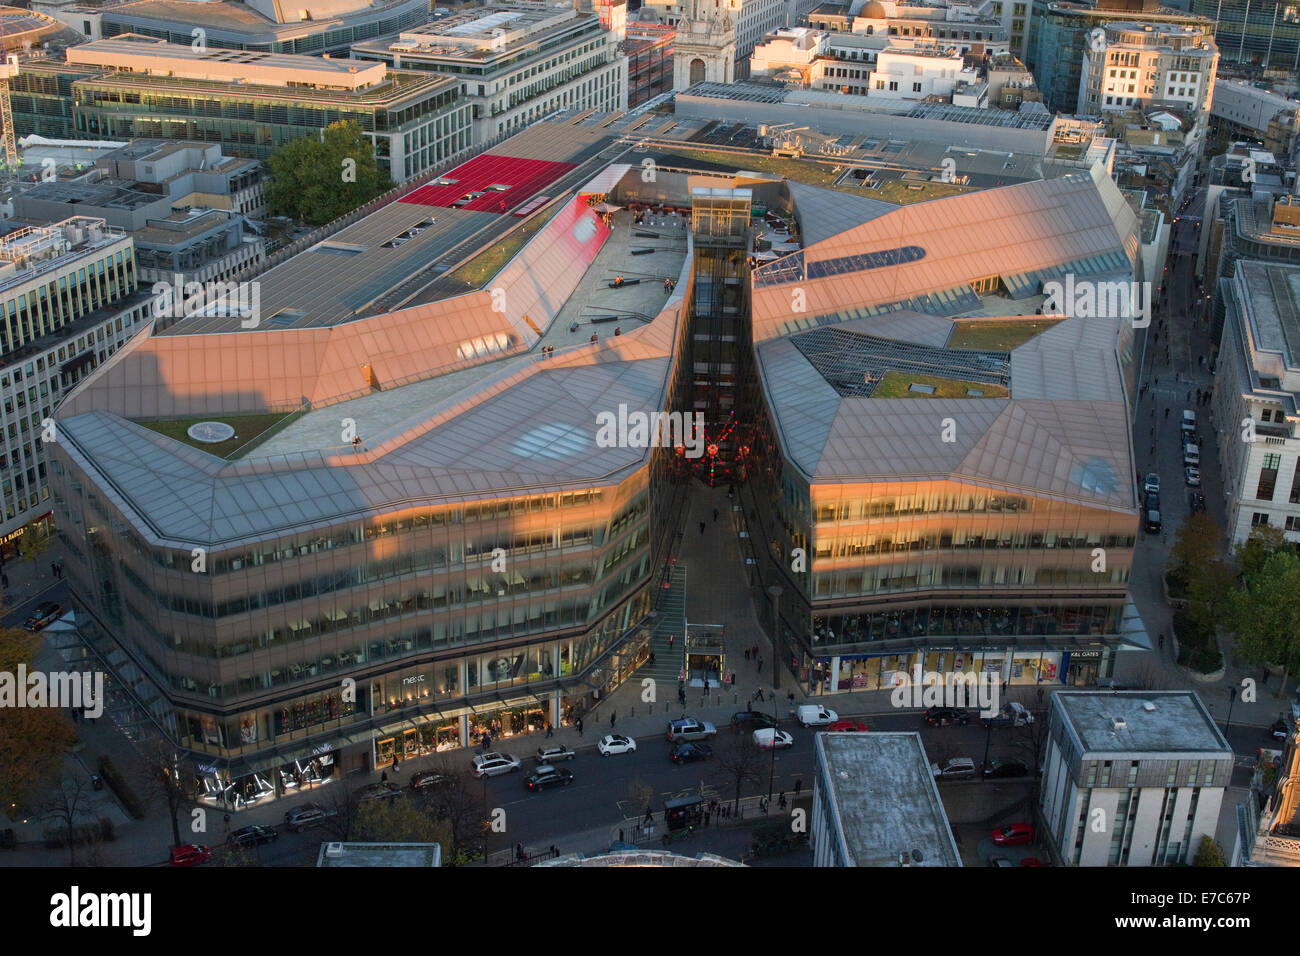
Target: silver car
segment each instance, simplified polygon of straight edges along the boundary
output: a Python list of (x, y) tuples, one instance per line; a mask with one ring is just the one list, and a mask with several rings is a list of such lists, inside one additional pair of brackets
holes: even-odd
[(476, 755), (473, 760), (473, 773), (475, 777), (489, 777), (519, 771), (521, 764), (520, 760), (512, 755), (495, 752), (490, 752), (483, 754)]

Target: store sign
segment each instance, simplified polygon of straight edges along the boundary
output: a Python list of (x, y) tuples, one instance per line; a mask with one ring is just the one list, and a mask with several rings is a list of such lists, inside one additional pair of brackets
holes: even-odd
[(424, 682), (426, 678), (425, 675), (416, 675), (418, 676), (407, 677), (402, 679), (403, 685), (409, 685)]
[(1070, 652), (1072, 660), (1100, 659), (1102, 655), (1102, 650), (1092, 650), (1090, 651), (1076, 651)]

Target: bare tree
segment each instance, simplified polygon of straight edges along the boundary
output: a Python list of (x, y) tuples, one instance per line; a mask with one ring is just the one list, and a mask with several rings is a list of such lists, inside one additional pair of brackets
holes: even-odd
[(714, 762), (722, 771), (728, 782), (734, 784), (734, 797), (733, 812), (739, 813), (738, 804), (744, 784), (762, 782), (762, 769), (770, 758), (765, 751), (755, 746), (750, 735), (743, 735), (719, 744), (715, 751)]
[(62, 826), (69, 854), (68, 865), (75, 866), (78, 837), (76, 831), (77, 826), (86, 815), (84, 807), (86, 792), (85, 782), (79, 776), (69, 777), (65, 776), (60, 781), (57, 787), (51, 792), (41, 810), (41, 818), (53, 821)]
[(185, 790), (187, 778), (192, 779), (194, 770), (165, 738), (153, 736), (143, 746), (138, 767), (128, 776), (142, 782), (144, 792), (143, 799), (150, 805), (166, 808), (171, 823), (173, 835), (173, 845), (178, 846), (192, 841), (182, 839), (180, 821), (181, 811), (191, 802)]

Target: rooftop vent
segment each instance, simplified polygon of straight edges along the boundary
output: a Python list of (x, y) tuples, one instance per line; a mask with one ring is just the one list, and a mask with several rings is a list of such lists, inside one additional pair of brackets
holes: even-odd
[(1127, 724), (1125, 718), (1121, 717), (1111, 717), (1112, 726), (1112, 730), (1116, 732), (1126, 729)]
[(1148, 713), (1156, 711), (1156, 707), (1155, 702), (1147, 701), (1143, 703), (1143, 710)]
[(343, 843), (339, 842), (331, 842), (326, 844), (326, 857), (338, 857), (343, 855)]

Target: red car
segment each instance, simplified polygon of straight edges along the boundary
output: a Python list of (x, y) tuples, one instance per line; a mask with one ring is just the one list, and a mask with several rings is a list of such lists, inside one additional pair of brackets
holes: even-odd
[(1021, 860), (1019, 865), (1023, 867), (1045, 867), (1047, 864), (1035, 857), (1026, 857)]
[(1034, 826), (1026, 823), (1017, 823), (994, 829), (992, 833), (992, 840), (995, 845), (1002, 846), (1029, 844), (1034, 841)]
[(192, 844), (172, 847), (170, 853), (170, 865), (178, 867), (187, 866), (195, 866), (209, 861), (213, 856), (210, 847)]
[(834, 722), (829, 725), (827, 729), (832, 732), (867, 732), (869, 729), (867, 725), (859, 721), (850, 719), (843, 719)]

